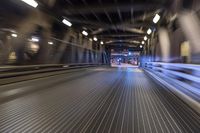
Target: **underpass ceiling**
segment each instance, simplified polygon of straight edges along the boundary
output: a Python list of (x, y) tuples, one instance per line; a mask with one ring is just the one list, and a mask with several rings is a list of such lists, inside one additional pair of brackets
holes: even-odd
[[(59, 19), (63, 17), (73, 23), (73, 27), (81, 31), (86, 28), (89, 33), (90, 37), (96, 36), (105, 42), (110, 41), (118, 41), (127, 43), (127, 39), (131, 39), (141, 41), (146, 33), (146, 30), (153, 24), (152, 20), (155, 14), (164, 12), (169, 6), (173, 0), (36, 0), (41, 4), (40, 8), (45, 11), (50, 12)], [(20, 6), (16, 1), (12, 0), (9, 0), (1, 2), (0, 10), (3, 12), (3, 10), (7, 10), (9, 14), (16, 13), (14, 14), (22, 17), (26, 15), (28, 11), (31, 11), (31, 9), (27, 10), (27, 8)], [(10, 2), (17, 4), (18, 5), (11, 5)], [(14, 15), (10, 15), (10, 17), (14, 17)], [(5, 14), (0, 15), (5, 17)], [(50, 8), (49, 3), (51, 3), (51, 7)], [(54, 4), (52, 7), (52, 2)]]
[(142, 41), (147, 29), (153, 24), (152, 19), (156, 13), (162, 13), (170, 4), (172, 0), (94, 0), (60, 0), (55, 3), (57, 4), (56, 8), (61, 10), (56, 10), (76, 26), (80, 28), (86, 28), (91, 36), (96, 36), (106, 42), (111, 40), (115, 41), (119, 39), (122, 44), (124, 39), (126, 44), (127, 37), (129, 39), (134, 38), (132, 39), (138, 38), (138, 41)]

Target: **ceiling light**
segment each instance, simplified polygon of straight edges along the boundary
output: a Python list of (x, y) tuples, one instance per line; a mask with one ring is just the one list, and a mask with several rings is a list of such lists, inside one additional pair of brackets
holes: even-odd
[(142, 44), (145, 44), (144, 40), (143, 42), (142, 40)]
[(18, 35), (14, 33), (12, 33), (11, 36), (16, 38)]
[(145, 41), (148, 39), (146, 35), (144, 38)]
[(38, 4), (35, 0), (20, 0), (27, 4), (35, 8), (39, 5)]
[(98, 41), (98, 40), (95, 36), (93, 39), (94, 41)]
[(141, 46), (140, 44), (140, 48), (143, 48), (142, 44)]
[(35, 37), (32, 37), (31, 41), (34, 42), (39, 42), (39, 39)]
[(153, 22), (156, 24), (160, 19), (160, 17), (157, 13), (153, 19)]
[(53, 45), (55, 43), (51, 42), (48, 42), (49, 45)]
[(88, 40), (92, 42), (93, 41), (91, 37), (90, 39)]
[(104, 43), (103, 41), (100, 42), (102, 46)]
[(82, 34), (86, 36), (88, 36), (88, 33), (86, 31), (82, 31)]
[(70, 27), (72, 26), (72, 23), (65, 19), (64, 18), (62, 22), (66, 25)]
[(147, 33), (149, 36), (152, 32), (153, 31), (149, 28), (147, 31)]

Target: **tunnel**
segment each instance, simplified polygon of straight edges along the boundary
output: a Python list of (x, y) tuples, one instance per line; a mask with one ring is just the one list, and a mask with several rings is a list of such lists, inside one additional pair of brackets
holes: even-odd
[(200, 0), (0, 0), (0, 133), (200, 133), (200, 19)]

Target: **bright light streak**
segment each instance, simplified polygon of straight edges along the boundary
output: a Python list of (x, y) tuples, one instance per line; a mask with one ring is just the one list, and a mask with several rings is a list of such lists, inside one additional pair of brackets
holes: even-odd
[(142, 40), (142, 44), (145, 44), (144, 40), (143, 42)]
[(88, 36), (88, 33), (86, 31), (82, 31), (82, 34), (86, 36)]
[(48, 42), (49, 45), (53, 45), (55, 43), (51, 42)]
[(103, 41), (100, 42), (102, 46), (104, 43)]
[(98, 41), (98, 40), (95, 36), (93, 39), (94, 41)]
[(156, 14), (154, 18), (153, 17), (153, 22), (156, 24), (160, 19), (160, 15)]
[(35, 0), (20, 0), (27, 4), (35, 8), (39, 5), (38, 4)]
[(39, 39), (35, 37), (32, 37), (31, 41), (32, 39), (32, 42), (39, 42)]
[(70, 27), (72, 26), (72, 23), (65, 19), (64, 18), (62, 22), (66, 25)]
[(147, 31), (147, 33), (149, 36), (152, 32), (153, 31), (149, 28)]
[(148, 39), (146, 35), (144, 38), (145, 41)]
[(12, 33), (11, 36), (17, 38), (18, 35), (14, 33)]

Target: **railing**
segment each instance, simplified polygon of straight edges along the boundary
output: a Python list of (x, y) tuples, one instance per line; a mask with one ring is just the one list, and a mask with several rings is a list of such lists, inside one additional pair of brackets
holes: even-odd
[(197, 112), (200, 114), (200, 65), (187, 64), (171, 63), (151, 62), (147, 62), (146, 64), (145, 62), (144, 70), (157, 81), (159, 81), (159, 82), (170, 90), (180, 98), (192, 108)]
[(183, 92), (188, 95), (199, 101), (200, 101), (200, 65), (187, 64), (169, 63), (151, 62), (149, 62), (145, 64), (145, 69), (150, 71), (152, 72), (175, 87)]
[(83, 64), (57, 64), (41, 65), (35, 65), (19, 66), (8, 66), (0, 67), (0, 78), (6, 78), (20, 76), (28, 75), (32, 74), (43, 73), (57, 71), (61, 71), (71, 69), (76, 69), (81, 68), (92, 67), (103, 66), (107, 64), (93, 64), (89, 63), (91, 64), (85, 63), (86, 64), (81, 63)]
[(3, 85), (17, 82), (22, 81), (34, 79), (46, 77), (63, 74), (72, 71), (78, 71), (82, 69), (90, 67), (107, 66), (106, 64), (90, 64), (84, 63), (86, 64), (81, 63), (83, 64), (59, 64), (41, 65), (37, 65), (19, 66), (8, 66), (0, 67), (0, 85)]

